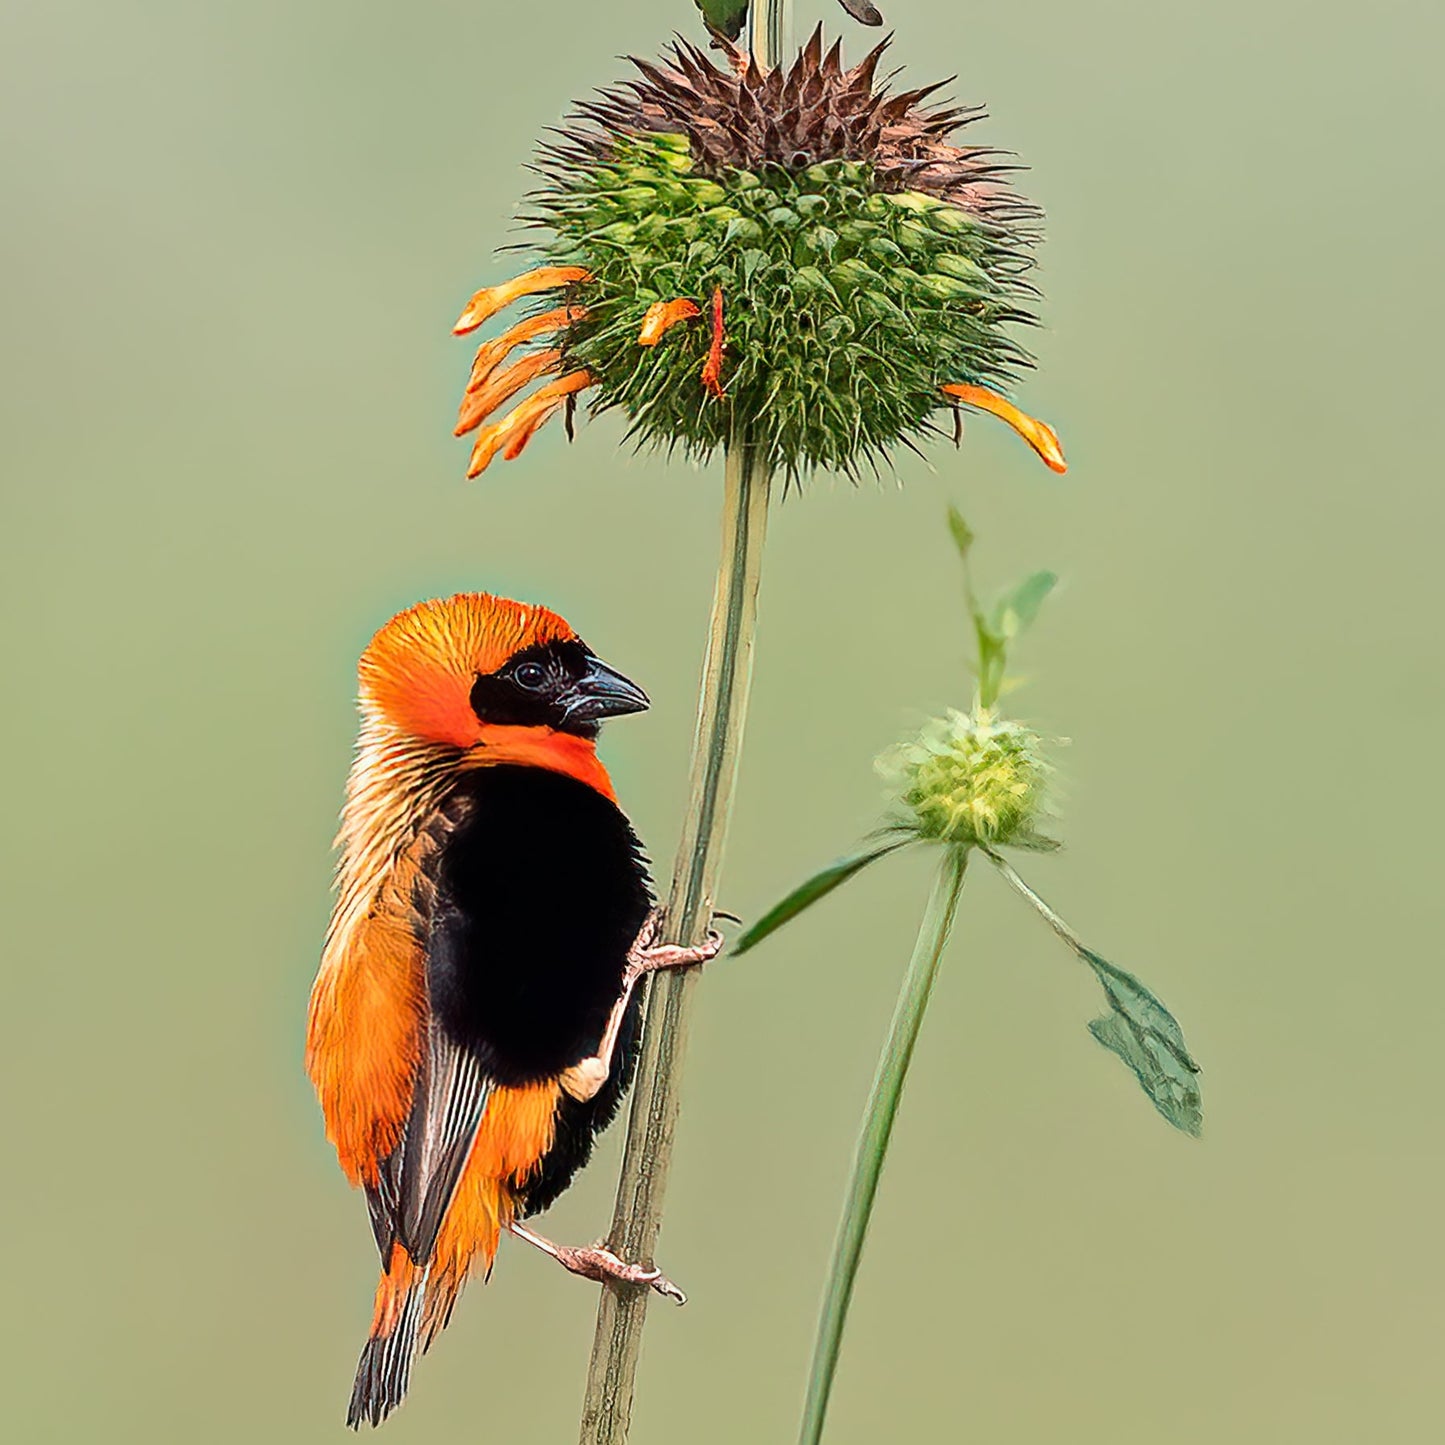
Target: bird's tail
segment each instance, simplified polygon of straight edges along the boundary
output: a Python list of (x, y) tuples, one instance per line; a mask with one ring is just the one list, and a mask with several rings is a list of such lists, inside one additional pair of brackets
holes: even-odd
[(378, 1284), (372, 1327), (360, 1357), (347, 1417), (348, 1426), (356, 1430), (364, 1423), (377, 1426), (406, 1398), (412, 1364), (418, 1349), (419, 1328), (425, 1312), (429, 1267), (417, 1266), (400, 1244), (394, 1244), (389, 1265)]

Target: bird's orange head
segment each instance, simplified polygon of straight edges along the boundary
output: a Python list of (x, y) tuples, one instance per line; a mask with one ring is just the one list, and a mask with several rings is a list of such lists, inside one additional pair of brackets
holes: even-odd
[(360, 697), (367, 716), (415, 741), (462, 750), (468, 763), (523, 762), (573, 772), (593, 754), (592, 743), (601, 719), (645, 709), (649, 701), (637, 686), (599, 660), (560, 616), (545, 608), (477, 592), (419, 603), (391, 619), (372, 639), (359, 664)]

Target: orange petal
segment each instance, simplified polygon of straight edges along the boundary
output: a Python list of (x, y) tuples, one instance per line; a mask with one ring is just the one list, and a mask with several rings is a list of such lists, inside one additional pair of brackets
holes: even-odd
[(712, 338), (709, 354), (700, 373), (703, 387), (717, 399), (724, 399), (726, 394), (722, 382), (722, 367), (725, 353), (726, 335), (724, 324), (724, 297), (722, 288), (718, 285), (713, 293), (711, 305), (712, 313)]
[(521, 414), (516, 431), (504, 450), (504, 460), (511, 461), (518, 457), (537, 430), (575, 394), (593, 383), (593, 377), (584, 369), (570, 374), (540, 389), (517, 408), (513, 415)]
[(1005, 422), (1032, 447), (1048, 467), (1057, 473), (1067, 472), (1067, 465), (1058, 435), (1049, 424), (1024, 413), (1000, 395), (983, 387), (950, 383), (940, 387), (944, 394), (965, 404), (993, 414)]
[(548, 349), (527, 355), (495, 375), (482, 387), (463, 396), (453, 435), (460, 436), (475, 428), (503, 403), (540, 375), (557, 367), (562, 356), (558, 349)]
[(473, 295), (453, 328), (453, 334), (464, 334), (475, 329), (497, 312), (523, 296), (592, 279), (591, 273), (583, 267), (540, 267), (501, 285), (484, 288)]
[(638, 345), (651, 348), (657, 344), (668, 329), (677, 323), (697, 317), (701, 314), (700, 308), (693, 301), (686, 299), (676, 299), (669, 301), (660, 301), (652, 304), (646, 313), (638, 336)]
[(480, 475), (501, 450), (506, 460), (514, 460), (538, 429), (574, 394), (594, 382), (587, 371), (576, 371), (545, 385), (498, 421), (482, 428), (477, 435), (467, 474), (469, 479)]
[(466, 387), (468, 393), (477, 390), (515, 347), (540, 336), (554, 333), (587, 316), (586, 308), (578, 306), (556, 308), (519, 322), (501, 336), (479, 346)]

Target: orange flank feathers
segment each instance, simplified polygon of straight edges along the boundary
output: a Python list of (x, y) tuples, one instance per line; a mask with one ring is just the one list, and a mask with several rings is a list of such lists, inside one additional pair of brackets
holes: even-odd
[(406, 906), (416, 873), (415, 861), (407, 858), (381, 886), (373, 908), (355, 924), (344, 944), (327, 950), (327, 960), (315, 984), (308, 1021), (307, 1067), (323, 1110), (328, 1137), (349, 1180), (355, 1186), (376, 1184), (378, 1162), (395, 1148), (410, 1109), (425, 1001), (420, 948), (409, 925)]
[(1032, 447), (1050, 469), (1061, 474), (1067, 471), (1067, 465), (1058, 434), (1047, 423), (1027, 415), (1000, 395), (982, 387), (951, 382), (940, 387), (943, 393), (959, 402), (993, 414), (1005, 422)]
[(515, 1218), (512, 1186), (524, 1184), (553, 1143), (560, 1088), (551, 1081), (527, 1088), (496, 1090), (492, 1096), (437, 1240), (433, 1262), (435, 1300), (429, 1303), (426, 1339), (435, 1334), (473, 1266), (489, 1270), (495, 1257), (501, 1232)]
[(472, 296), (453, 327), (453, 334), (461, 335), (476, 329), (498, 312), (524, 296), (591, 280), (591, 273), (582, 267), (540, 267), (501, 285), (483, 288)]
[(481, 475), (500, 452), (505, 460), (513, 460), (520, 454), (537, 430), (559, 410), (569, 398), (594, 382), (589, 372), (575, 371), (545, 385), (498, 421), (481, 428), (477, 434), (467, 472), (468, 479)]
[(658, 344), (666, 332), (674, 325), (697, 317), (702, 313), (696, 303), (688, 299), (680, 298), (668, 301), (660, 301), (653, 303), (645, 314), (638, 336), (638, 344), (643, 347), (652, 347)]

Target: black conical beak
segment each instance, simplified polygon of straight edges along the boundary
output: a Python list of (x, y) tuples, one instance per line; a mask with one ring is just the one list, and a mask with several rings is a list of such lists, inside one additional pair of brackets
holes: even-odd
[(589, 653), (586, 671), (567, 691), (562, 700), (569, 721), (591, 721), (643, 711), (650, 706), (648, 696), (634, 683)]

